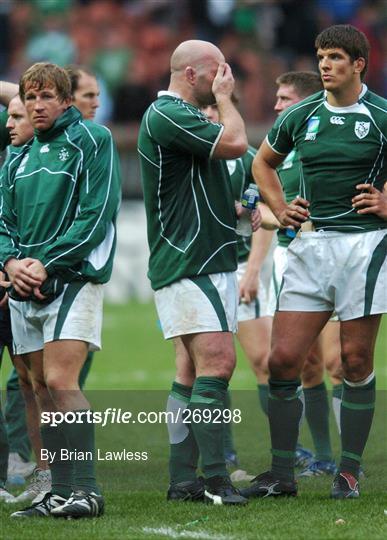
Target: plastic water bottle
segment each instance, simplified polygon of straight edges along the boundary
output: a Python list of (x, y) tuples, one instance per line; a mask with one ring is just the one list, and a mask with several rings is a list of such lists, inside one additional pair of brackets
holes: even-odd
[(239, 217), (236, 229), (236, 232), (238, 235), (246, 237), (251, 236), (252, 232), (251, 221), (251, 212), (258, 207), (259, 197), (258, 189), (255, 183), (251, 183), (245, 191), (242, 196), (241, 201), (242, 206), (244, 210), (243, 214)]

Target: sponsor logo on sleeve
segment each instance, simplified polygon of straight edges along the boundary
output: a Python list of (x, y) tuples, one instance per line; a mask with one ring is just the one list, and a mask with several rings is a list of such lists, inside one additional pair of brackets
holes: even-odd
[(308, 120), (307, 127), (307, 131), (305, 137), (305, 141), (312, 141), (316, 140), (316, 137), (318, 132), (320, 121), (320, 117), (318, 116), (313, 116)]

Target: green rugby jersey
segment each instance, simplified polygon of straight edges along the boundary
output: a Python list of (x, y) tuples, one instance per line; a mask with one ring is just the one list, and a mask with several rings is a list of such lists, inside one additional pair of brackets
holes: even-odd
[[(248, 150), (242, 157), (232, 160), (227, 160), (226, 162), (230, 177), (234, 200), (239, 201), (241, 200), (243, 193), (248, 187), (250, 183), (255, 183), (252, 173), (252, 163), (257, 150), (251, 146), (249, 146)], [(251, 249), (251, 237), (245, 237), (237, 235), (238, 258), (238, 262), (243, 262), (247, 259)]]
[(280, 115), (267, 137), (267, 142), (275, 152), (287, 155), (294, 147), (298, 151), (300, 160), (300, 195), (310, 201), (311, 218), (317, 229), (335, 230), (343, 232), (359, 232), (385, 228), (387, 222), (373, 214), (357, 214), (350, 201), (358, 192), (355, 188), (358, 183), (370, 183), (381, 191), (387, 178), (387, 101), (371, 92), (363, 85), (358, 102), (348, 107), (333, 107), (327, 103), (325, 92), (321, 91), (290, 107)]
[(147, 222), (148, 240), (150, 251), (148, 276), (154, 291), (180, 279), (205, 274), (234, 271), (237, 265), (236, 234), (236, 216), (227, 167), (224, 160), (210, 159), (223, 130), (223, 125), (212, 122), (198, 109), (170, 92), (160, 92), (159, 97), (145, 112), (139, 131), (138, 146)]
[(48, 131), (35, 131), (35, 137), (20, 149), (12, 149), (2, 170), (1, 179), (0, 250), (0, 262), (2, 269), (8, 259), (13, 257), (20, 258), (31, 257), (41, 260), (49, 275), (58, 275), (67, 281), (84, 280), (104, 284), (110, 277), (116, 240), (116, 216), (120, 199), (120, 175), (117, 155), (110, 131), (104, 127), (88, 121), (83, 121), (77, 108), (69, 107), (55, 122)]
[[(277, 172), (283, 188), (286, 202), (289, 203), (300, 193), (300, 162), (298, 153), (294, 148), (286, 157), (285, 159), (277, 169)], [(278, 229), (277, 233), (278, 245), (284, 247), (288, 247), (293, 238), (288, 236), (285, 229)]]

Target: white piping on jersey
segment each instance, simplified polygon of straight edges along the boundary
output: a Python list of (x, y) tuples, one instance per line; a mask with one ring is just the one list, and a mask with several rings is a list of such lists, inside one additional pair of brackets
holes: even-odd
[[(373, 123), (378, 130), (385, 141), (387, 141), (386, 135), (383, 132), (376, 123), (372, 116), (372, 113), (370, 112)], [(368, 101), (364, 100), (364, 103), (366, 103), (370, 106), (377, 108), (377, 109), (382, 111), (387, 114), (387, 110), (381, 108), (375, 105)]]
[(327, 226), (319, 227), (317, 228), (320, 230), (324, 230), (332, 228), (336, 230), (338, 228), (348, 228), (353, 229), (366, 230), (365, 228), (360, 226), (354, 225), (325, 225)]
[(82, 173), (84, 157), (83, 150), (72, 141), (71, 140), (67, 131), (68, 130), (64, 130), (64, 131), (66, 138), (70, 145), (74, 146), (80, 153), (80, 160), (77, 167), (76, 171), (76, 175), (78, 175), (78, 169), (80, 173), (81, 171)]
[(23, 247), (35, 247), (40, 246), (45, 244), (51, 240), (56, 236), (62, 225), (73, 196), (76, 186), (76, 182), (73, 176), (69, 173), (65, 171), (53, 172), (44, 167), (34, 171), (26, 175), (15, 177), (15, 181), (21, 178), (28, 177), (38, 173), (43, 170), (48, 173), (53, 175), (60, 174), (64, 173), (72, 178), (73, 186), (68, 200), (67, 205), (63, 213), (61, 221), (59, 223), (57, 228), (49, 238), (41, 242), (33, 244), (24, 244), (21, 242), (18, 244)]
[[(318, 103), (320, 104), (317, 108), (324, 102), (324, 98), (320, 98), (320, 99), (312, 101), (306, 103), (302, 103), (298, 106), (293, 109), (289, 112), (284, 114), (284, 118), (281, 121), (277, 129), (277, 135), (274, 141), (273, 140), (273, 145), (275, 145), (277, 141), (280, 131), (280, 129), (282, 125), (288, 117), (289, 116), (293, 113), (304, 107), (308, 106), (314, 103)], [(283, 154), (286, 155), (288, 154)]]
[(276, 150), (271, 144), (268, 138), (268, 135), (266, 135), (265, 140), (269, 147), (277, 154), (281, 156), (286, 156), (289, 154), (287, 153), (282, 153)]
[(152, 137), (149, 126), (149, 122), (148, 121), (150, 112), (150, 108), (148, 108), (145, 118), (145, 120), (147, 131), (149, 136)]
[(225, 244), (222, 245), (207, 259), (199, 270), (198, 269), (197, 275), (199, 275), (212, 258), (222, 249), (228, 245), (235, 244), (237, 243), (236, 240), (225, 243)]
[(137, 148), (139, 154), (145, 159), (157, 168), (160, 169), (160, 165), (157, 164), (150, 159), (138, 148), (138, 150)]
[(88, 195), (89, 191), (89, 169), (87, 169), (86, 174), (86, 192)]
[(224, 130), (224, 126), (222, 124), (219, 133), (214, 142), (209, 156), (210, 158), (211, 159), (218, 143), (222, 135)]
[(222, 222), (215, 214), (209, 202), (203, 183), (200, 172), (198, 169), (198, 176), (201, 187), (206, 201), (208, 207), (211, 213), (218, 223), (228, 229), (235, 231), (235, 227), (230, 226)]
[(198, 136), (194, 134), (190, 131), (185, 129), (179, 125), (166, 115), (160, 111), (156, 108), (154, 103), (152, 103), (151, 107), (155, 112), (161, 116), (162, 116), (168, 121), (174, 125), (178, 128), (186, 133), (192, 137), (197, 139), (208, 144), (213, 145), (212, 141), (209, 141)]
[(67, 176), (70, 176), (72, 182), (75, 183), (76, 181), (73, 175), (63, 170), (57, 171), (52, 171), (48, 169), (45, 167), (41, 167), (41, 168), (30, 172), (29, 174), (15, 176), (15, 184), (17, 180), (18, 180), (32, 176), (37, 173), (44, 171), (50, 174), (54, 175), (58, 175), (63, 174)]
[[(94, 155), (96, 158), (96, 156), (98, 152), (98, 147), (97, 143), (93, 137), (91, 133), (85, 124), (81, 121), (80, 120), (79, 125), (84, 128), (93, 142), (94, 143), (95, 149)], [(109, 133), (111, 135), (109, 130), (107, 130)]]
[(193, 171), (194, 169), (193, 158), (192, 156), (191, 177), (191, 187), (194, 199), (197, 217), (198, 219), (198, 226), (196, 232), (191, 240), (184, 250), (176, 246), (164, 235), (164, 226), (162, 221), (161, 196), (160, 196), (162, 177), (162, 156), (161, 147), (162, 146), (158, 145), (159, 156), (160, 160), (159, 173), (159, 182), (157, 195), (158, 197), (159, 220), (161, 227), (161, 232), (160, 236), (165, 239), (170, 246), (184, 254), (194, 241), (199, 233), (201, 224), (200, 215), (198, 207), (196, 195), (193, 184)]
[(64, 252), (58, 255), (52, 259), (48, 261), (48, 262), (45, 266), (46, 268), (55, 261), (73, 251), (78, 248), (90, 239), (99, 223), (105, 210), (107, 203), (109, 197), (112, 179), (113, 167), (113, 139), (109, 130), (110, 142), (110, 162), (109, 179), (108, 177), (106, 196), (104, 201), (103, 206), (94, 226), (87, 237), (76, 245)]

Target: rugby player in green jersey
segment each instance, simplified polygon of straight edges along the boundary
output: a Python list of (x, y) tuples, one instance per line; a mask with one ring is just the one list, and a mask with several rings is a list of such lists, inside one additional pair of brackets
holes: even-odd
[(17, 153), (11, 152), (2, 172), (2, 208), (0, 224), (0, 260), (12, 284), (9, 294), (15, 352), (22, 355), (30, 365), (33, 382), (41, 411), (48, 413), (58, 411), (83, 414), (80, 423), (67, 423), (54, 427), (50, 423), (42, 425), (41, 432), (44, 448), (51, 453), (52, 490), (39, 502), (12, 515), (16, 517), (44, 517), (52, 515), (67, 517), (99, 516), (103, 513), (104, 503), (96, 482), (94, 468), (94, 425), (84, 420), (90, 405), (79, 389), (78, 376), (89, 348), (99, 349), (102, 312), (103, 285), (110, 277), (115, 245), (115, 222), (120, 196), (120, 178), (117, 156), (110, 132), (102, 126), (82, 121), (79, 111), (71, 106), (71, 87), (67, 72), (53, 64), (37, 63), (27, 70), (20, 80), (20, 96), (25, 104), (30, 121), (35, 129), (35, 137)]
[[(381, 192), (387, 176), (387, 101), (369, 91), (363, 82), (368, 62), (369, 44), (363, 33), (348, 25), (335, 25), (321, 32), (316, 39), (317, 58), (325, 90), (291, 107), (280, 116), (261, 147), (254, 162), (253, 169), (265, 200), (283, 227), (301, 227), (301, 232), (288, 248), (288, 259), (273, 325), (272, 349), (269, 361), (270, 379), (269, 414), (272, 448), (272, 466), (270, 471), (259, 475), (243, 493), (247, 496), (267, 496), (296, 495), (297, 488), (294, 478), (294, 457), (302, 408), (300, 397), (300, 375), (307, 352), (335, 310), (340, 322), (341, 352), (344, 378), (341, 411), (341, 459), (331, 492), (332, 498), (354, 498), (359, 496), (358, 482), (360, 463), (372, 423), (375, 403), (375, 377), (373, 369), (374, 348), (382, 313), (386, 312), (386, 252), (387, 240), (385, 220), (373, 213), (360, 214), (352, 207), (358, 184), (370, 184)], [(294, 147), (299, 152), (301, 167), (301, 197), (290, 204), (286, 203), (276, 170)]]
[[(26, 463), (31, 449), (27, 432), (25, 406), (20, 404), (21, 396), (19, 389), (18, 374), (22, 381), (24, 398), (29, 402), (27, 413), (33, 417), (33, 405), (30, 401), (31, 395), (30, 388), (24, 368), (20, 365), (17, 374), (16, 369), (13, 369), (7, 382), (7, 398), (5, 408), (6, 426), (10, 450), (8, 477), (21, 476), (31, 463)], [(85, 66), (71, 65), (65, 68), (70, 78), (71, 84), (72, 102), (78, 109), (85, 120), (93, 120), (99, 105), (99, 89), (97, 80), (94, 74)], [(17, 129), (20, 134), (17, 144), (12, 140), (13, 146), (19, 146), (25, 143), (30, 138), (28, 129), (24, 122), (24, 105), (15, 97), (12, 101), (12, 108), (16, 115), (8, 127), (14, 131), (13, 123), (17, 124)], [(13, 501), (17, 502), (35, 498), (37, 489), (46, 488), (46, 482), (41, 483), (39, 475), (34, 475), (33, 482)], [(18, 94), (18, 85), (4, 81), (0, 81), (0, 96), (2, 104), (8, 104), (10, 99)], [(44, 469), (44, 461), (39, 458), (36, 449), (41, 447), (39, 430), (29, 426), (29, 433), (33, 434), (34, 441), (32, 443), (37, 461), (38, 469)], [(81, 390), (84, 385), (92, 364), (93, 352), (89, 352), (79, 375), (79, 383)], [(27, 477), (32, 472), (30, 467)]]
[[(237, 264), (236, 235), (236, 213), (225, 159), (236, 159), (247, 151), (247, 141), (243, 121), (231, 100), (234, 84), (231, 70), (220, 50), (209, 42), (190, 40), (180, 44), (172, 55), (170, 84), (167, 92), (160, 92), (158, 98), (145, 112), (140, 129), (138, 144), (146, 212), (150, 255), (148, 275), (155, 293), (155, 300), (165, 339), (180, 337), (182, 365), (177, 366), (177, 373), (168, 402), (168, 411), (175, 414), (176, 420), (184, 414), (185, 422), (169, 423), (170, 449), (170, 486), (167, 497), (172, 500), (205, 500), (214, 504), (243, 504), (247, 502), (231, 484), (226, 468), (223, 449), (223, 424), (217, 422), (216, 414), (222, 416), (224, 399), (235, 364), (235, 355), (232, 332), (236, 331), (237, 287), (235, 271)], [(217, 101), (221, 123), (212, 123), (199, 109)], [(199, 453), (205, 480), (204, 484), (196, 475)]]
[[(267, 398), (268, 370), (267, 365), (270, 348), (271, 320), (268, 309), (268, 284), (261, 279), (261, 271), (273, 237), (273, 232), (260, 228), (249, 237), (238, 236), (238, 262), (237, 275), (239, 292), (238, 315), (238, 328), (237, 337), (256, 376), (259, 400), (263, 410), (267, 415)], [(243, 156), (234, 160), (226, 160), (231, 182), (234, 200), (239, 203), (243, 193), (254, 180), (252, 173), (252, 163), (257, 150), (250, 146)], [(237, 467), (238, 463), (232, 436), (232, 423), (225, 424), (225, 455), (228, 466)], [(215, 103), (202, 110), (214, 123), (219, 121), (218, 109)], [(231, 403), (229, 393), (224, 407), (230, 409)]]
[[(298, 476), (318, 476), (324, 474), (334, 474), (336, 468), (332, 456), (329, 428), (329, 409), (327, 391), (324, 381), (324, 366), (326, 366), (333, 385), (333, 407), (339, 427), (339, 415), (342, 389), (340, 347), (339, 326), (336, 322), (337, 317), (332, 317), (323, 330), (307, 356), (302, 373), (302, 381), (305, 403), (305, 414), (311, 431), (315, 449), (315, 455), (298, 443), (296, 453), (295, 465), (305, 467)], [(322, 82), (318, 73), (312, 72), (289, 72), (281, 75), (276, 80), (278, 87), (274, 110), (279, 114), (308, 96), (322, 90)], [(278, 244), (274, 252), (274, 262), (272, 278), (270, 305), (271, 315), (274, 316), (278, 291), (286, 265), (287, 255), (287, 249), (294, 236), (294, 231), (287, 229), (279, 229), (277, 234)], [(296, 150), (292, 150), (277, 170), (284, 192), (286, 202), (290, 204), (300, 191), (300, 163), (299, 156)]]

